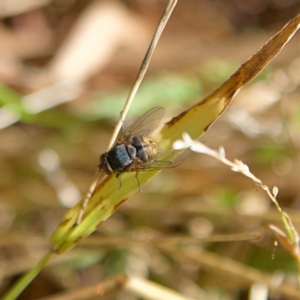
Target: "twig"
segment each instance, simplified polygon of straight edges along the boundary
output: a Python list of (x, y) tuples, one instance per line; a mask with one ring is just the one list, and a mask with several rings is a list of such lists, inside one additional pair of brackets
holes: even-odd
[(162, 16), (159, 24), (152, 40), (140, 67), (136, 80), (129, 94), (127, 99), (123, 110), (116, 126), (113, 134), (107, 149), (108, 151), (113, 145), (118, 135), (125, 118), (127, 114), (131, 104), (142, 81), (149, 65), (152, 56), (154, 52), (156, 46), (165, 27), (178, 1), (179, 0), (170, 0), (169, 3)]

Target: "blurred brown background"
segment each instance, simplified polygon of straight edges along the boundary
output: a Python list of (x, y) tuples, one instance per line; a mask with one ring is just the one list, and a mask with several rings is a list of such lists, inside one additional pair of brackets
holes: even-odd
[[(24, 271), (33, 266), (48, 248), (48, 238), (68, 208), (73, 206), (88, 189), (99, 161), (99, 155), (105, 151), (115, 124), (167, 1), (139, 1), (14, 0), (0, 2), (0, 129), (0, 225), (1, 293), (7, 290)], [(44, 270), (19, 299), (35, 299), (101, 282), (122, 274), (144, 277), (196, 299), (249, 299), (255, 283), (251, 280), (242, 280), (229, 268), (225, 274), (218, 268), (224, 256), (242, 264), (245, 269), (253, 267), (280, 282), (296, 283), (296, 262), (279, 246), (274, 250), (274, 237), (267, 227), (269, 223), (282, 227), (280, 216), (265, 194), (255, 188), (249, 180), (233, 172), (213, 159), (188, 152), (184, 164), (173, 170), (161, 172), (147, 187), (118, 209), (116, 213), (100, 226), (92, 238), (99, 241), (114, 241), (101, 246), (83, 243), (74, 250), (60, 257)], [(166, 120), (188, 108), (215, 89), (287, 22), (299, 12), (300, 2), (295, 0), (234, 0), (228, 1), (180, 0), (162, 36), (145, 79), (128, 115), (128, 124), (154, 106), (160, 105), (166, 108)], [(297, 34), (277, 58), (249, 85), (244, 88), (226, 111), (200, 141), (215, 149), (223, 145), (229, 159), (238, 158), (248, 165), (253, 173), (271, 188), (275, 185), (279, 188), (278, 202), (290, 215), (295, 226), (299, 229), (299, 166), (300, 128), (299, 89), (300, 76), (299, 39)], [(196, 243), (197, 251), (212, 251), (220, 261), (214, 266), (208, 266), (171, 252), (165, 252), (146, 241), (154, 237), (180, 235), (188, 235), (197, 238), (210, 237), (216, 234), (251, 233), (261, 233), (260, 240), (252, 243), (244, 241)], [(140, 299), (127, 291), (120, 291), (102, 299)], [(276, 294), (274, 299), (293, 299), (286, 295)], [(135, 241), (145, 241), (136, 246)]]

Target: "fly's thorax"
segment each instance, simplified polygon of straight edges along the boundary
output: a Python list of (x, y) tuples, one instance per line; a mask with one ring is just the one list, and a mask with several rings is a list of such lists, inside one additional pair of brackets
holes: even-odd
[(136, 158), (137, 151), (135, 147), (131, 145), (127, 145), (126, 148), (126, 150), (130, 158), (133, 159), (135, 156)]
[[(126, 168), (126, 167), (132, 163), (132, 159), (131, 155), (135, 156), (135, 148), (133, 147), (129, 147), (124, 144), (120, 144), (113, 147), (105, 154), (106, 164), (109, 172), (109, 168), (110, 169), (115, 172), (123, 172)], [(105, 168), (103, 167), (104, 171), (109, 174)]]

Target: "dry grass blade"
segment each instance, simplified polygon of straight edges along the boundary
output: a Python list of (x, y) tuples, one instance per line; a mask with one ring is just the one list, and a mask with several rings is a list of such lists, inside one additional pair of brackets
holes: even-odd
[(214, 92), (188, 110), (182, 113), (167, 124), (162, 131), (162, 136), (164, 140), (173, 140), (169, 143), (181, 138), (183, 132), (187, 132), (191, 137), (193, 139), (197, 139), (208, 130), (211, 125), (226, 108), (234, 96), (238, 93), (239, 89), (248, 83), (257, 76), (260, 72), (281, 50), (296, 32), (298, 30), (300, 23), (300, 16), (297, 16), (273, 37), (256, 53), (245, 63), (223, 84)]
[(212, 235), (207, 237), (203, 237), (197, 238), (193, 236), (179, 235), (165, 235), (151, 238), (147, 240), (141, 240), (128, 236), (106, 237), (102, 237), (93, 236), (81, 243), (80, 246), (95, 247), (97, 248), (102, 247), (146, 247), (153, 246), (158, 247), (164, 245), (179, 245), (194, 244), (217, 242), (249, 241), (256, 240), (260, 238), (260, 234), (256, 233), (243, 233), (241, 234), (219, 235)]
[[(183, 132), (187, 132), (193, 139), (198, 139), (201, 135), (205, 133), (210, 126), (226, 108), (242, 86), (251, 81), (281, 50), (297, 30), (299, 28), (300, 16), (297, 16), (272, 38), (267, 43), (264, 47), (255, 54), (234, 73), (231, 78), (210, 95), (189, 109), (173, 119), (164, 126), (160, 133), (160, 147), (163, 149), (170, 149), (173, 142), (180, 138)], [(74, 227), (81, 206), (80, 202), (66, 214), (65, 218), (53, 234), (51, 238), (51, 243), (54, 250), (58, 253), (62, 253), (73, 247), (81, 240), (88, 236), (105, 220), (125, 201), (131, 196), (138, 191), (134, 173), (127, 173), (122, 176), (123, 190), (119, 190), (119, 184), (114, 176), (107, 177), (100, 182), (88, 205), (82, 221), (78, 226)], [(146, 172), (140, 174), (139, 178), (141, 186), (153, 178), (159, 172)]]
[(141, 83), (143, 79), (149, 65), (150, 61), (158, 42), (163, 31), (175, 7), (177, 3), (177, 0), (173, 0), (169, 2), (169, 4), (163, 14), (160, 22), (152, 40), (143, 61), (139, 71), (135, 82), (129, 94), (119, 120), (116, 126), (112, 137), (110, 142), (108, 146), (108, 151), (112, 147), (115, 141), (123, 123), (132, 102)]

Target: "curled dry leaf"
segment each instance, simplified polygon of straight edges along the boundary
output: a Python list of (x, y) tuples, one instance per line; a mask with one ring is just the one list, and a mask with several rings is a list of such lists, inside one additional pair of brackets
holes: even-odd
[[(159, 140), (159, 144), (162, 149), (171, 149), (172, 144), (177, 140), (180, 139), (183, 132), (187, 132), (192, 139), (197, 139), (208, 130), (208, 129), (226, 108), (242, 86), (250, 82), (281, 50), (284, 46), (295, 33), (299, 27), (300, 21), (300, 16), (297, 16), (272, 38), (267, 43), (263, 48), (256, 53), (245, 63), (223, 84), (214, 92), (199, 102), (191, 108), (185, 111), (164, 125), (160, 133)], [(135, 173), (125, 173), (122, 178), (122, 190), (119, 189), (119, 184), (114, 175), (105, 177), (99, 183), (91, 198), (84, 215), (82, 221), (78, 226), (74, 226), (82, 204), (80, 201), (75, 207), (68, 211), (62, 222), (54, 232), (50, 240), (53, 250), (58, 253), (62, 253), (72, 248), (80, 241), (88, 236), (121, 205), (121, 204), (139, 190), (135, 178)], [(140, 186), (143, 186), (156, 175), (159, 171), (153, 172), (144, 172), (139, 175)]]

